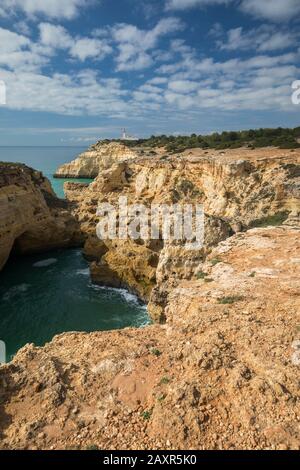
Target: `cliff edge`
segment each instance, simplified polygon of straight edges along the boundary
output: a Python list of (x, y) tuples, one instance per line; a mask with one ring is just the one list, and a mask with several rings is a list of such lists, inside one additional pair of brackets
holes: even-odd
[(2, 449), (265, 449), (300, 449), (299, 345), (300, 303), (300, 231), (298, 227), (281, 226), (252, 229), (223, 241), (215, 248), (201, 267), (206, 276), (202, 279), (181, 281), (169, 296), (165, 325), (154, 325), (139, 329), (93, 333), (69, 333), (55, 337), (52, 342), (39, 349), (30, 344), (20, 350), (11, 363), (0, 368), (0, 429)]
[(3, 267), (12, 251), (23, 254), (49, 250), (55, 248), (81, 245), (83, 241), (78, 222), (71, 213), (68, 201), (59, 200), (55, 195), (48, 180), (39, 172), (24, 165), (0, 162), (0, 271)]
[(129, 159), (136, 158), (137, 153), (126, 146), (121, 144), (115, 143), (104, 144), (100, 142), (91, 146), (87, 151), (82, 153), (74, 160), (59, 167), (54, 175), (57, 178), (96, 178), (101, 171), (107, 169), (115, 163), (119, 163)]
[[(226, 152), (208, 152), (193, 150), (177, 156), (164, 156), (140, 157), (120, 163), (116, 163), (100, 173), (93, 183), (87, 186), (70, 183), (65, 184), (66, 197), (74, 204), (73, 211), (86, 238), (84, 252), (90, 263), (92, 279), (98, 284), (115, 287), (124, 287), (130, 290), (149, 303), (149, 311), (154, 321), (163, 321), (165, 307), (168, 295), (181, 279), (197, 279), (200, 264), (217, 244), (235, 233), (243, 232), (251, 228), (286, 223), (299, 224), (300, 204), (300, 151), (294, 152), (272, 149), (261, 149), (257, 151), (239, 149)], [(205, 212), (205, 236), (203, 249), (189, 251), (179, 244), (161, 240), (99, 240), (96, 235), (96, 226), (100, 219), (97, 215), (98, 203), (108, 203), (117, 208), (120, 195), (126, 196), (129, 204), (142, 204), (148, 208), (153, 204), (202, 204)]]

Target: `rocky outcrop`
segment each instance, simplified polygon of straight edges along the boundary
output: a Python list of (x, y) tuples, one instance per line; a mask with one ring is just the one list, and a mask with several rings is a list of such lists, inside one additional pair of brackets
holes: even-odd
[[(101, 284), (129, 288), (149, 303), (149, 310), (154, 320), (163, 320), (165, 308), (168, 302), (168, 293), (172, 291), (181, 279), (195, 279), (199, 263), (207, 256), (214, 246), (231, 235), (256, 226), (278, 225), (284, 222), (295, 225), (299, 219), (300, 208), (299, 199), (300, 184), (299, 177), (299, 168), (300, 156), (299, 152), (285, 152), (274, 149), (257, 151), (243, 150), (209, 154), (203, 152), (198, 155), (192, 152), (172, 157), (146, 157), (115, 164), (101, 173), (91, 185), (76, 189), (76, 185), (68, 182), (65, 186), (67, 198), (75, 204), (74, 212), (87, 239), (85, 252), (91, 263), (91, 272), (93, 280)], [(121, 240), (101, 241), (97, 239), (95, 232), (99, 218), (96, 214), (98, 203), (105, 202), (117, 206), (120, 195), (127, 196), (129, 204), (142, 203), (148, 207), (152, 204), (202, 203), (205, 211), (205, 241), (202, 250), (188, 251), (179, 244), (165, 243), (161, 240)]]
[(99, 173), (111, 167), (115, 163), (120, 163), (126, 160), (129, 160), (137, 157), (137, 153), (126, 146), (122, 144), (116, 143), (103, 144), (102, 141), (90, 147), (86, 152), (81, 154), (72, 162), (65, 164), (58, 168), (54, 176), (57, 178), (93, 178), (97, 177)]
[(16, 253), (25, 254), (48, 250), (59, 247), (76, 246), (82, 244), (83, 240), (77, 220), (71, 214), (68, 202), (57, 199), (48, 180), (39, 172), (20, 164), (0, 163), (0, 270), (4, 266), (12, 250)]
[(29, 345), (20, 350), (12, 362), (0, 368), (0, 448), (5, 449), (209, 449), (300, 449), (299, 412), (299, 376), (300, 246), (300, 228), (285, 225), (279, 227), (257, 228), (235, 235), (220, 243), (197, 267), (198, 279), (180, 280), (168, 297), (165, 325), (153, 325), (138, 329), (93, 333), (71, 333), (58, 336), (42, 349)]
[[(300, 301), (299, 152), (262, 149), (258, 153), (244, 150), (199, 155), (192, 151), (181, 156), (141, 158), (115, 163), (102, 170), (91, 185), (66, 184), (66, 193), (85, 240), (84, 252), (91, 265), (92, 278), (100, 284), (127, 287), (149, 302), (148, 308), (156, 323), (140, 329), (89, 333), (68, 333), (58, 336), (42, 348), (27, 345), (19, 351), (11, 363), (0, 368), (0, 447), (4, 449), (65, 449), (69, 448), (136, 449), (299, 449), (300, 435), (299, 427)], [(0, 175), (1, 251), (4, 260), (13, 245), (20, 250), (37, 250), (62, 233), (68, 242), (79, 232), (75, 229), (71, 238), (65, 235), (74, 222), (67, 211), (68, 224), (63, 224), (65, 210), (54, 196), (46, 179), (38, 172), (19, 166), (3, 166)], [(203, 203), (205, 213), (205, 238), (203, 248), (187, 251), (182, 243), (162, 240), (99, 240), (96, 235), (98, 202), (117, 204), (120, 195), (126, 195), (129, 203), (174, 203), (178, 202)]]

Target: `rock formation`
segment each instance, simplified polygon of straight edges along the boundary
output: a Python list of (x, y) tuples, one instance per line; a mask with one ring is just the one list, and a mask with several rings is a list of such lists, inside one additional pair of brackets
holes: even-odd
[[(217, 243), (234, 233), (258, 226), (277, 224), (297, 218), (300, 212), (299, 153), (279, 151), (275, 149), (256, 152), (241, 149), (221, 154), (216, 152), (195, 154), (185, 154), (173, 157), (146, 157), (115, 164), (100, 174), (92, 184), (78, 187), (72, 183), (66, 183), (65, 188), (67, 198), (75, 204), (74, 212), (86, 237), (85, 253), (91, 262), (91, 272), (93, 280), (100, 284), (128, 288), (150, 303), (148, 309), (155, 320), (163, 319), (165, 306), (167, 302), (167, 291), (173, 289), (180, 278), (192, 279), (196, 276), (199, 263)], [(188, 251), (180, 246), (158, 240), (112, 240), (100, 241), (96, 236), (96, 226), (99, 218), (96, 214), (98, 203), (107, 202), (117, 207), (120, 195), (127, 196), (129, 204), (142, 203), (148, 207), (153, 203), (202, 203), (205, 211), (205, 242), (202, 250)]]
[(220, 243), (198, 268), (205, 274), (197, 280), (181, 280), (169, 296), (165, 325), (154, 325), (139, 329), (93, 333), (68, 333), (56, 337), (42, 349), (29, 345), (20, 350), (12, 362), (0, 368), (0, 418), (1, 449), (86, 449), (90, 448), (109, 449), (300, 449), (299, 408), (299, 372), (300, 352), (297, 348), (300, 340), (299, 324), (300, 298), (300, 228), (285, 226), (253, 229), (236, 235)]
[[(93, 280), (104, 285), (125, 286), (147, 301), (150, 314), (156, 323), (144, 328), (92, 333), (68, 333), (57, 336), (41, 349), (29, 344), (18, 352), (12, 362), (0, 368), (0, 447), (4, 449), (86, 449), (90, 448), (111, 449), (300, 449), (299, 407), (300, 321), (300, 229), (299, 224), (300, 204), (299, 153), (266, 148), (254, 151), (240, 149), (221, 152), (190, 151), (176, 156), (141, 157), (115, 163), (101, 171), (91, 185), (66, 183), (66, 193), (85, 240), (84, 253), (89, 261)], [(128, 203), (157, 203), (196, 202), (205, 205), (205, 238), (203, 249), (187, 251), (180, 243), (160, 240), (98, 240), (95, 229), (100, 217), (96, 213), (99, 201), (117, 205), (120, 194), (128, 197)], [(5, 246), (10, 246), (30, 229), (19, 213), (26, 210), (30, 221), (40, 214), (36, 221), (40, 234), (48, 213), (52, 221), (56, 221), (51, 204), (53, 196), (46, 180), (36, 171), (12, 167), (0, 187), (2, 206), (6, 215), (2, 223), (8, 230)], [(20, 210), (10, 215), (14, 207)], [(31, 230), (31, 240), (37, 232)]]
[(90, 178), (92, 179), (98, 176), (99, 172), (109, 168), (115, 163), (119, 163), (136, 157), (137, 153), (126, 146), (121, 144), (115, 143), (104, 144), (100, 142), (90, 147), (86, 152), (81, 154), (73, 161), (59, 167), (54, 176), (57, 178)]
[(80, 245), (83, 241), (79, 226), (76, 220), (71, 214), (68, 203), (57, 198), (54, 194), (48, 180), (39, 172), (20, 164), (0, 163), (0, 271), (6, 262), (12, 250), (23, 254), (49, 250), (54, 248)]

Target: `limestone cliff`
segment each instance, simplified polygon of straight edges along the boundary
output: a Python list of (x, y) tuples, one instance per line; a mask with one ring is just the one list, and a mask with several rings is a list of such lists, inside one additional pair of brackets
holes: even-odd
[(280, 227), (258, 228), (237, 234), (220, 243), (205, 260), (198, 265), (199, 272), (204, 273), (199, 279), (181, 280), (169, 296), (166, 312), (166, 324), (119, 331), (91, 333), (71, 333), (58, 336), (42, 349), (29, 344), (19, 352), (11, 363), (0, 368), (0, 448), (8, 449), (180, 449), (300, 449), (299, 411), (300, 313), (300, 228), (285, 225)]
[(123, 162), (123, 161), (136, 158), (137, 153), (126, 146), (121, 144), (115, 143), (104, 144), (100, 142), (90, 147), (86, 152), (81, 153), (73, 162), (65, 164), (58, 168), (54, 176), (57, 178), (96, 178), (100, 172), (110, 167), (115, 163)]
[(6, 262), (12, 250), (23, 254), (49, 250), (53, 248), (72, 246), (78, 246), (83, 241), (77, 221), (71, 214), (68, 203), (57, 198), (54, 194), (48, 180), (39, 172), (20, 164), (0, 163), (0, 271)]
[[(240, 149), (235, 151), (206, 153), (191, 151), (179, 156), (147, 157), (115, 164), (101, 173), (92, 184), (86, 187), (67, 183), (65, 187), (67, 198), (75, 203), (74, 212), (86, 237), (85, 253), (91, 262), (91, 273), (94, 281), (104, 285), (125, 286), (147, 301), (150, 299), (149, 310), (154, 319), (163, 319), (168, 294), (177, 284), (180, 279), (195, 279), (199, 264), (217, 243), (234, 233), (246, 230), (254, 226), (274, 225), (292, 221), (293, 225), (299, 220), (300, 206), (299, 202), (300, 190), (299, 169), (300, 153), (270, 149), (255, 151)], [(98, 218), (95, 213), (99, 202), (108, 202), (116, 206), (120, 195), (126, 195), (129, 203), (142, 203), (148, 206), (152, 203), (203, 203), (205, 213), (205, 241), (203, 249), (189, 252), (180, 246), (158, 240), (126, 240), (100, 241), (95, 234)]]

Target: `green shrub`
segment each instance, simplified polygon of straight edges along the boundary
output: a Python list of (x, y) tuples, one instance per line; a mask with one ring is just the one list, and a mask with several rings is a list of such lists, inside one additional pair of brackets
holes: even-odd
[[(147, 139), (141, 139), (134, 141), (129, 141), (123, 142), (129, 147), (133, 147), (137, 146), (150, 148), (161, 147), (165, 147), (166, 151), (171, 154), (178, 153), (190, 148), (213, 149), (232, 149), (245, 146), (251, 148), (259, 148), (269, 146), (273, 146), (285, 149), (293, 149), (300, 148), (298, 140), (300, 137), (300, 127), (292, 129), (278, 127), (273, 129), (265, 128), (236, 131), (225, 131), (221, 133), (214, 133), (210, 135), (199, 135), (193, 134), (189, 136), (166, 136), (168, 135), (152, 136)], [(119, 139), (114, 141), (120, 142)]]
[(157, 357), (158, 357), (162, 354), (161, 351), (155, 348), (152, 348), (151, 351), (151, 353)]
[(165, 385), (169, 383), (170, 381), (170, 380), (167, 376), (163, 376), (165, 377), (162, 377), (160, 381), (160, 385)]
[(278, 212), (278, 213), (253, 221), (250, 225), (251, 228), (257, 228), (271, 226), (277, 226), (282, 225), (284, 221), (288, 218), (288, 212)]
[(150, 420), (152, 413), (152, 411), (145, 410), (145, 412), (144, 410), (141, 414), (141, 417), (145, 420)]
[(205, 278), (207, 275), (208, 274), (202, 271), (199, 271), (196, 275), (197, 279), (205, 279)]
[(232, 304), (239, 301), (241, 301), (245, 298), (242, 296), (236, 295), (234, 296), (230, 296), (219, 298), (218, 299), (218, 303), (221, 304)]
[(222, 262), (223, 261), (219, 258), (212, 258), (214, 259), (210, 260), (210, 262), (212, 265), (213, 266), (214, 266)]

